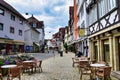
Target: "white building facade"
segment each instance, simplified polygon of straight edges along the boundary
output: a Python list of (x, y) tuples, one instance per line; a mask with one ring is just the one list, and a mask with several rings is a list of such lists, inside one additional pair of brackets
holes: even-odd
[(77, 13), (76, 13), (78, 17), (79, 15), (77, 25), (79, 29), (78, 28), (79, 32), (78, 30), (79, 36), (79, 37), (77, 41), (79, 45), (78, 46), (79, 51), (80, 51), (85, 55), (83, 56), (87, 56), (88, 58), (89, 54), (88, 49), (89, 44), (88, 46), (89, 42), (89, 41), (87, 37), (89, 33), (87, 26), (88, 28), (88, 18), (86, 10), (86, 4), (85, 0), (77, 0), (77, 5), (78, 5), (77, 9)]
[(3, 0), (1, 0), (0, 3), (0, 50), (5, 49), (5, 53), (7, 54), (13, 52), (24, 52), (24, 27), (25, 23), (24, 25), (25, 18), (11, 6)]
[(25, 27), (25, 51), (28, 52), (39, 52), (39, 45), (40, 47), (39, 42), (39, 38), (40, 32), (38, 31), (34, 28), (28, 24), (26, 22)]

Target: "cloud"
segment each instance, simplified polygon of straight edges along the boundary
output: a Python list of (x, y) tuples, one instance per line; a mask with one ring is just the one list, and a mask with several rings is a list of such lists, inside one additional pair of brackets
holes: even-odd
[(46, 32), (45, 35), (46, 39), (51, 39), (53, 34), (57, 33), (59, 29), (59, 28), (64, 27), (59, 25), (55, 28), (53, 28), (49, 26), (46, 26), (45, 31)]
[[(30, 17), (33, 14), (37, 19), (41, 21), (43, 20), (45, 25), (45, 34), (48, 34), (49, 31), (54, 34), (54, 32), (57, 32), (61, 26), (62, 27), (63, 27), (68, 25), (69, 13), (69, 6), (73, 5), (73, 0), (4, 0), (6, 1), (10, 4), (18, 11), (26, 18)], [(25, 13), (29, 13), (29, 15), (25, 15)], [(47, 36), (49, 35), (46, 35), (45, 38), (49, 38)]]

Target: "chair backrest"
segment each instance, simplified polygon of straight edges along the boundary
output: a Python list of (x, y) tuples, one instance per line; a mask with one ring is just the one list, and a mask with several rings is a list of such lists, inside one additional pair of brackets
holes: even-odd
[(110, 66), (106, 66), (105, 68), (104, 66), (104, 76), (110, 76), (111, 71), (111, 67)]
[(24, 62), (22, 63), (23, 67), (24, 68), (28, 68), (29, 66), (29, 68), (33, 66), (33, 62)]
[(89, 66), (89, 62), (87, 61), (79, 61), (79, 65), (82, 67)]
[(9, 69), (9, 73), (7, 74), (14, 76), (12, 77), (19, 76), (21, 73), (21, 68), (19, 67), (14, 67), (16, 68), (11, 68)]
[(40, 60), (38, 65), (40, 68), (42, 64), (42, 60)]

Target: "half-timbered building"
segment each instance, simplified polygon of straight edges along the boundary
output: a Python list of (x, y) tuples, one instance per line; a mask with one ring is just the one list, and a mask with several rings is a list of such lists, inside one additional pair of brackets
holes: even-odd
[(87, 4), (86, 8), (89, 19), (88, 17), (88, 25), (89, 31), (90, 33), (88, 39), (89, 37), (89, 50), (91, 55), (91, 59), (95, 59), (97, 61), (101, 61), (101, 60), (106, 62), (111, 66), (112, 66), (113, 71), (114, 70), (120, 70), (120, 0), (87, 0), (86, 3)]

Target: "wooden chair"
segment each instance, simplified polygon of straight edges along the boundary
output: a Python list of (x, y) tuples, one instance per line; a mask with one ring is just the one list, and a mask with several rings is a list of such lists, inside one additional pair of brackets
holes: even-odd
[(79, 68), (79, 72), (80, 74), (80, 70), (83, 66), (83, 68), (87, 66), (89, 66), (89, 62), (87, 61), (79, 61), (78, 70)]
[(91, 69), (89, 65), (85, 65), (83, 66), (79, 66), (80, 70), (80, 80), (82, 80), (82, 76), (85, 75), (89, 75), (90, 76), (90, 80), (92, 80), (92, 73)]
[(21, 68), (21, 72), (23, 75), (23, 66), (22, 62), (17, 61), (16, 63), (17, 67)]
[(21, 80), (21, 68), (20, 67), (16, 67), (14, 68), (9, 68), (8, 75), (8, 80), (12, 80), (16, 77), (20, 78), (18, 79)]
[(25, 71), (29, 73), (29, 75), (32, 71), (33, 73), (33, 67), (34, 63), (32, 62), (22, 62), (23, 68), (24, 73)]
[[(100, 72), (99, 69), (96, 73), (97, 76), (101, 78), (103, 79), (101, 80), (107, 80), (105, 79), (111, 80), (110, 75), (111, 71), (111, 67), (109, 66), (104, 66), (106, 67), (101, 67), (101, 68)], [(101, 71), (102, 70), (104, 71)]]
[(79, 63), (79, 59), (75, 58), (72, 58), (73, 63), (72, 66), (73, 68), (74, 66), (74, 65)]
[(0, 69), (0, 79), (3, 80), (2, 71), (2, 69)]
[(38, 63), (36, 67), (39, 71), (40, 72), (44, 71), (42, 69), (42, 60), (41, 60), (39, 61), (38, 62)]

